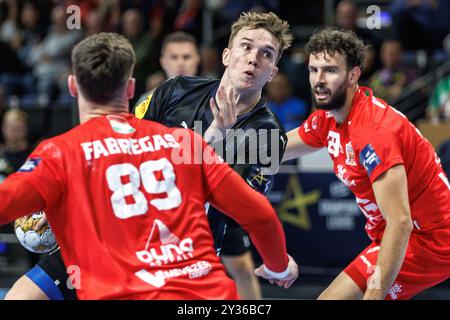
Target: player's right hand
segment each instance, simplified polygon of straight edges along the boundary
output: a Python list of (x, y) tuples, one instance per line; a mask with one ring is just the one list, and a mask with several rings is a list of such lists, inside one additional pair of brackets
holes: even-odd
[(275, 284), (286, 289), (290, 287), (294, 283), (298, 276), (299, 272), (297, 263), (294, 260), (289, 254), (288, 256), (289, 260), (288, 262), (288, 266), (286, 270), (286, 275), (279, 277), (274, 274), (274, 272), (270, 271), (264, 264), (254, 270), (256, 275), (268, 280), (271, 284)]

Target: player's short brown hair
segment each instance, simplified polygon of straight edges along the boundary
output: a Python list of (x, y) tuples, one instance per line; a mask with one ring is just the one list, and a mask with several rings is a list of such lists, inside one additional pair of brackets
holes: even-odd
[(179, 31), (177, 31), (166, 36), (163, 40), (161, 48), (161, 55), (163, 55), (166, 48), (168, 44), (173, 43), (190, 43), (195, 47), (197, 52), (198, 52), (198, 48), (196, 39), (191, 35), (185, 32)]
[(278, 62), (281, 57), (283, 52), (290, 47), (293, 41), (293, 36), (289, 28), (288, 22), (280, 19), (277, 15), (272, 12), (265, 13), (253, 12), (248, 12), (240, 14), (242, 15), (234, 22), (231, 28), (231, 33), (229, 38), (228, 47), (231, 48), (233, 40), (239, 31), (243, 29), (250, 29), (250, 30), (262, 28), (268, 31), (275, 36), (279, 44), (279, 48), (276, 62)]
[(363, 41), (357, 37), (357, 35), (352, 31), (335, 28), (325, 28), (314, 33), (310, 38), (306, 46), (306, 50), (308, 54), (316, 55), (320, 53), (325, 53), (333, 57), (336, 52), (344, 56), (346, 60), (348, 70), (356, 66), (357, 66), (363, 69), (363, 64), (365, 56), (365, 47)]
[(135, 55), (132, 47), (129, 41), (124, 37), (118, 34), (112, 33), (98, 33), (86, 38), (76, 45), (72, 52), (72, 68), (80, 90), (84, 97), (88, 100), (95, 103), (104, 104), (112, 102), (121, 96), (126, 87), (127, 82), (132, 74), (135, 61)]

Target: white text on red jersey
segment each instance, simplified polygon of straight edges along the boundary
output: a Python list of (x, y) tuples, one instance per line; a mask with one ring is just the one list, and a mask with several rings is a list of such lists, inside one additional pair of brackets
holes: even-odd
[(179, 144), (171, 134), (160, 135), (146, 136), (138, 139), (128, 138), (112, 138), (112, 137), (81, 143), (81, 146), (84, 152), (85, 157), (87, 161), (116, 154), (126, 154), (139, 155), (143, 153), (159, 151), (162, 148), (166, 149), (173, 148), (178, 148)]

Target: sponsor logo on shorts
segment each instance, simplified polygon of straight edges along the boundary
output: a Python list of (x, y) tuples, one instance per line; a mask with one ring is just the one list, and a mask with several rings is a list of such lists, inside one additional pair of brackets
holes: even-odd
[(398, 284), (399, 283), (394, 283), (394, 284), (388, 292), (388, 293), (391, 298), (391, 299), (396, 300), (398, 299), (398, 296), (401, 292), (402, 294), (402, 285)]

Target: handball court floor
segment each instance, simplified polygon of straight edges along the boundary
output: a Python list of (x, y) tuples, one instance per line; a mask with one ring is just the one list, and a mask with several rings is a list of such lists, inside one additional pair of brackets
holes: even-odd
[[(327, 279), (321, 278), (323, 279), (298, 279), (295, 285), (288, 289), (284, 289), (262, 282), (261, 283), (264, 299), (311, 299), (316, 299), (318, 296), (332, 280), (331, 278)], [(414, 297), (414, 299), (421, 300), (450, 300), (450, 280), (449, 280), (433, 288), (431, 288)], [(1, 300), (14, 282), (16, 278), (0, 277), (0, 298)]]

